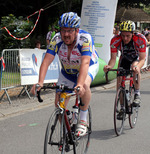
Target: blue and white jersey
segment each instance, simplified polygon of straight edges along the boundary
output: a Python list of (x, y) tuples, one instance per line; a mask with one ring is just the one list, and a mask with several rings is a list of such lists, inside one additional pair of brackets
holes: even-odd
[(62, 72), (67, 73), (65, 74), (76, 75), (80, 72), (79, 71), (81, 63), (81, 56), (90, 56), (91, 58), (90, 62), (90, 66), (94, 64), (98, 63), (98, 55), (95, 48), (93, 39), (89, 33), (81, 29), (80, 29), (78, 34), (76, 43), (74, 47), (71, 52), (70, 56), (70, 60), (69, 61), (67, 57), (68, 53), (68, 46), (62, 41), (60, 33), (57, 33), (53, 38), (50, 43), (50, 46), (48, 50), (47, 48), (47, 53), (51, 54), (55, 56), (56, 52), (58, 54), (62, 67)]

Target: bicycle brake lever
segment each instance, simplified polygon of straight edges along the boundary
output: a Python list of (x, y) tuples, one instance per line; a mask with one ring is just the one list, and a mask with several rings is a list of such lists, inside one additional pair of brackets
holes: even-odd
[(42, 98), (41, 100), (40, 91), (41, 90), (37, 91), (37, 96), (38, 100), (40, 103), (44, 101), (43, 100)]
[(43, 99), (41, 99), (40, 92), (42, 90), (37, 91), (37, 87), (38, 88), (41, 86), (37, 84), (36, 87), (36, 93), (38, 100), (40, 103), (43, 102)]
[(80, 91), (80, 87), (77, 87), (76, 90), (78, 93)]

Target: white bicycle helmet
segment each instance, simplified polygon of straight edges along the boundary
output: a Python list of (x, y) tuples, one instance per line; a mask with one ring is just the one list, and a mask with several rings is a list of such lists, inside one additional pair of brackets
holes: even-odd
[(80, 23), (81, 19), (77, 14), (78, 13), (71, 12), (67, 12), (69, 13), (65, 13), (60, 16), (59, 25), (61, 27), (75, 28), (79, 28), (80, 27)]

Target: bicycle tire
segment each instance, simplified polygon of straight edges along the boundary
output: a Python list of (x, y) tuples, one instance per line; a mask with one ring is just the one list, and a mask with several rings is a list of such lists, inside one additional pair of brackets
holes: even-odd
[[(124, 89), (120, 87), (117, 92), (114, 105), (114, 129), (117, 136), (121, 135), (122, 131), (123, 131), (124, 123), (126, 115), (125, 106), (125, 93)], [(124, 107), (123, 117), (122, 120), (118, 119), (117, 116), (121, 108), (120, 101), (122, 100), (123, 101), (122, 103)]]
[(44, 146), (44, 154), (54, 154), (52, 153), (59, 154), (65, 154), (65, 131), (64, 118), (63, 114), (60, 114), (60, 109), (56, 109), (52, 114), (48, 122), (45, 135)]
[[(76, 140), (76, 146), (73, 147), (77, 149), (75, 149), (73, 150), (77, 152), (76, 153), (77, 154), (86, 154), (88, 150), (90, 141), (90, 137), (92, 130), (92, 118), (91, 109), (89, 105), (87, 119), (88, 127), (86, 135), (81, 137), (77, 137)], [(75, 154), (75, 152), (74, 151), (74, 154)], [(80, 111), (79, 112), (80, 114)]]
[(134, 87), (130, 87), (129, 91), (130, 95), (131, 111), (131, 114), (129, 114), (129, 124), (131, 128), (134, 128), (137, 122), (138, 114), (139, 107), (133, 107), (132, 105), (134, 98), (133, 91), (134, 93)]

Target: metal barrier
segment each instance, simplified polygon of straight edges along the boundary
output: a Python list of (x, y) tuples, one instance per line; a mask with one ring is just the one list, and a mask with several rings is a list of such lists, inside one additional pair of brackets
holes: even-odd
[[(9, 102), (11, 105), (11, 101), (7, 91), (11, 88), (15, 88), (21, 86), (21, 80), (20, 67), (19, 50), (20, 49), (6, 49), (2, 51), (2, 56), (5, 63), (5, 68), (3, 71), (1, 66), (1, 79), (0, 90), (4, 90), (4, 92), (0, 98), (0, 102), (6, 93)], [(28, 95), (30, 99), (30, 96), (26, 88), (26, 86), (23, 86), (23, 89), (21, 91), (22, 94), (22, 91), (25, 91)], [(2, 62), (1, 63), (2, 65)], [(19, 95), (20, 97), (20, 94)]]

